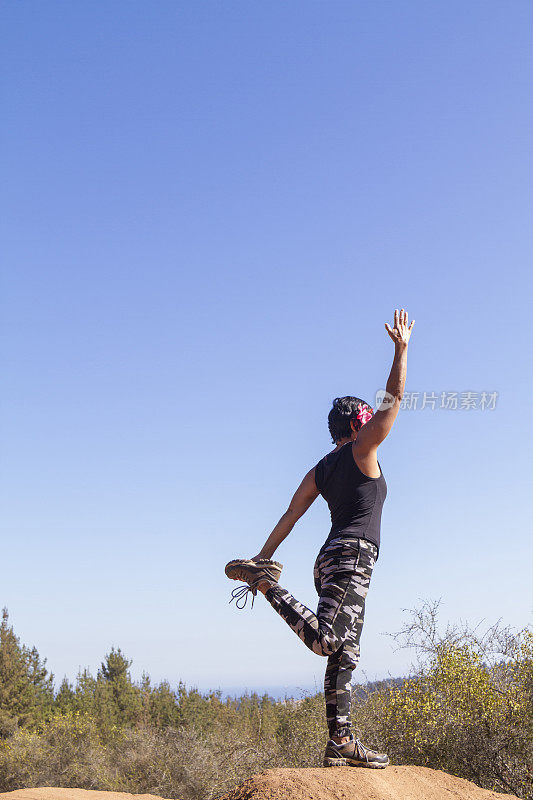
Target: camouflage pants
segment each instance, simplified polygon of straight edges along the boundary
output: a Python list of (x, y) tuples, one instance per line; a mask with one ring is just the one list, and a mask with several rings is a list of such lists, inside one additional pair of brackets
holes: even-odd
[(372, 572), (377, 556), (377, 548), (370, 542), (357, 538), (338, 538), (326, 543), (317, 557), (314, 568), (314, 580), (319, 600), (316, 614), (299, 602), (287, 591), (278, 585), (269, 588), (265, 595), (269, 602), (310, 650), (328, 658), (324, 685), (329, 736), (347, 736), (351, 729), (350, 711), (351, 697), (351, 676), (358, 663), (360, 654), (360, 640), (364, 618), (365, 599), (368, 591)]

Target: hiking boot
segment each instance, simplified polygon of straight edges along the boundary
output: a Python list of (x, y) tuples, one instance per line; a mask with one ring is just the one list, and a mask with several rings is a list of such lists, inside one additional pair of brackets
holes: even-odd
[(282, 569), (282, 563), (268, 559), (259, 559), (255, 560), (247, 559), (235, 559), (227, 563), (224, 571), (228, 578), (245, 582), (247, 586), (238, 587), (232, 591), (232, 596), (229, 602), (236, 600), (236, 604), (237, 608), (241, 609), (245, 607), (248, 597), (249, 592), (252, 596), (252, 609), (255, 597), (257, 593), (257, 587), (261, 582), (266, 581), (272, 586), (278, 582)]
[(386, 768), (389, 764), (389, 760), (387, 754), (379, 753), (365, 746), (351, 735), (351, 739), (347, 742), (340, 745), (335, 742), (332, 739), (328, 740), (324, 757), (323, 765), (327, 767), (332, 766), (352, 766), (379, 769)]

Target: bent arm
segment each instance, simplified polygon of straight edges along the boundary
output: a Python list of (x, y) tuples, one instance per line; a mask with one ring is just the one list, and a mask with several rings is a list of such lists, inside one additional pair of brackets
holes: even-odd
[(291, 501), (286, 512), (282, 516), (274, 528), (260, 552), (255, 558), (265, 558), (270, 559), (275, 551), (291, 531), (297, 521), (307, 510), (317, 497), (319, 493), (316, 487), (314, 473), (314, 468), (306, 474)]

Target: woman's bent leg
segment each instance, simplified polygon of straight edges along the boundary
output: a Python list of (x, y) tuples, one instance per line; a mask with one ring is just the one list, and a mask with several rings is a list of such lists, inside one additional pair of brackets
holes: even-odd
[(377, 552), (374, 545), (359, 539), (354, 539), (349, 542), (345, 541), (333, 543), (320, 554), (315, 569), (319, 573), (320, 598), (316, 614), (294, 598), (289, 592), (278, 585), (269, 588), (264, 596), (310, 650), (320, 655), (331, 656), (337, 651), (355, 626), (363, 610), (372, 570)]
[(308, 647), (314, 652), (320, 655), (327, 655), (336, 649), (332, 644), (324, 640), (317, 615), (297, 600), (286, 590), (279, 586), (273, 586), (266, 591), (265, 596), (272, 606), (304, 643)]

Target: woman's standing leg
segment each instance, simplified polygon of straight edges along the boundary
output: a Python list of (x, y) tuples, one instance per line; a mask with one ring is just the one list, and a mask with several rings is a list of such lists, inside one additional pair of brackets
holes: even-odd
[(360, 656), (360, 640), (364, 619), (364, 598), (362, 598), (362, 609), (358, 616), (355, 626), (348, 634), (340, 648), (333, 654), (329, 656), (325, 675), (324, 688), (328, 729), (330, 738), (349, 736), (351, 728), (351, 683), (352, 675), (358, 664)]
[(323, 762), (325, 767), (346, 765), (376, 768), (384, 768), (390, 763), (387, 754), (370, 749), (351, 734), (350, 708), (351, 704), (351, 677), (359, 659), (359, 644), (364, 618), (365, 601), (374, 564), (377, 557), (377, 548), (367, 540), (354, 539), (331, 543), (320, 553), (315, 566), (315, 582), (320, 598), (316, 615), (300, 603), (288, 592), (276, 584), (265, 591), (265, 596), (300, 639), (314, 652), (329, 656), (325, 680), (326, 712), (330, 738), (327, 744)]
[(317, 654), (329, 656), (325, 682), (326, 706), (330, 736), (345, 736), (350, 728), (350, 679), (359, 657), (359, 641), (363, 624), (365, 599), (377, 553), (375, 545), (360, 539), (334, 541), (320, 553), (315, 565), (315, 585), (320, 596), (316, 615), (280, 586), (273, 586), (266, 591), (265, 595), (273, 607), (309, 648)]

